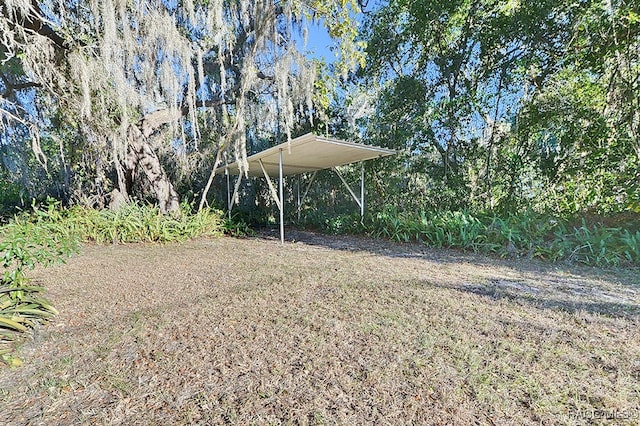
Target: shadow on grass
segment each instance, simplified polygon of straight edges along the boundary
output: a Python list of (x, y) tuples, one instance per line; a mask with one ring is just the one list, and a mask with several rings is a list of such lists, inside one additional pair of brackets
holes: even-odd
[[(617, 318), (625, 318), (640, 317), (640, 305), (634, 301), (640, 300), (640, 268), (629, 268), (625, 269), (613, 268), (606, 269), (580, 265), (571, 265), (564, 263), (552, 263), (537, 259), (515, 258), (507, 259), (449, 249), (434, 249), (415, 243), (403, 243), (352, 235), (330, 235), (287, 228), (286, 233), (286, 243), (298, 243), (330, 249), (352, 252), (363, 252), (393, 258), (419, 259), (440, 264), (465, 264), (484, 267), (504, 268), (529, 275), (529, 279), (517, 280), (504, 279), (497, 277), (485, 283), (475, 283), (466, 285), (436, 284), (429, 284), (497, 299), (505, 299), (513, 302), (530, 304), (540, 308), (558, 310), (573, 313), (582, 311)], [(279, 240), (279, 230), (266, 228), (258, 231), (257, 238), (271, 240)], [(546, 285), (539, 288), (531, 284), (531, 276), (537, 277)], [(621, 289), (620, 294), (614, 293), (614, 289)]]
[(471, 293), (496, 300), (507, 300), (515, 303), (532, 305), (538, 308), (556, 310), (571, 313), (585, 312), (614, 318), (633, 319), (633, 318), (640, 319), (640, 305), (631, 302), (592, 300), (576, 300), (560, 298), (546, 294), (542, 295), (527, 293), (528, 292), (518, 293), (512, 292), (496, 286), (472, 286), (446, 286), (449, 288), (466, 293)]

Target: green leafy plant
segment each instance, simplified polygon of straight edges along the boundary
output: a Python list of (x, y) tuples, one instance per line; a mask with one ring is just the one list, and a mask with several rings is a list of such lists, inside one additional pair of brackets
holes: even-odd
[(221, 230), (226, 234), (235, 237), (243, 237), (250, 236), (254, 234), (254, 232), (248, 224), (241, 218), (234, 217), (231, 219), (225, 219), (222, 223)]
[[(58, 223), (50, 220), (58, 206), (52, 205), (45, 210), (35, 209), (33, 214), (16, 217), (13, 221), (1, 228), (0, 235), (0, 260), (3, 270), (0, 280), (0, 342), (8, 342), (13, 340), (21, 333), (28, 331), (40, 323), (57, 314), (56, 310), (50, 302), (41, 295), (45, 289), (31, 285), (26, 273), (38, 265), (46, 266), (61, 261), (77, 249), (77, 239)], [(18, 360), (11, 355), (11, 349), (0, 345), (0, 356), (3, 361), (15, 365)]]
[(213, 236), (220, 235), (224, 230), (221, 210), (205, 209), (194, 213), (188, 204), (182, 204), (179, 215), (162, 215), (156, 207), (148, 205), (142, 205), (134, 203), (126, 206), (117, 211), (89, 209), (77, 206), (67, 210), (62, 213), (65, 226), (85, 241), (93, 241), (99, 243), (163, 242), (180, 241), (200, 236)]
[(633, 233), (625, 229), (621, 237), (622, 249), (625, 259), (631, 263), (640, 263), (640, 230)]
[(366, 233), (375, 238), (383, 238), (400, 242), (419, 242), (435, 248), (455, 248), (483, 253), (491, 253), (503, 256), (523, 256), (554, 261), (562, 261), (600, 266), (640, 265), (640, 233), (630, 224), (612, 227), (597, 223), (589, 223), (582, 217), (580, 226), (570, 226), (568, 220), (527, 210), (518, 213), (510, 212), (497, 213), (468, 211), (400, 212), (396, 208), (387, 206), (375, 215), (367, 215), (363, 225), (348, 226), (355, 221), (355, 217), (340, 215), (334, 218), (325, 217), (324, 229), (332, 233)]

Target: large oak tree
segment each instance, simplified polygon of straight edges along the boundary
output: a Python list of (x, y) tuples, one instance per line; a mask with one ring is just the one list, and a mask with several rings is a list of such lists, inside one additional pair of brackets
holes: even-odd
[(163, 213), (177, 210), (179, 197), (165, 170), (160, 151), (170, 151), (172, 161), (178, 162), (192, 154), (217, 152), (216, 164), (225, 152), (243, 161), (246, 157), (247, 134), (268, 135), (278, 132), (289, 138), (297, 115), (312, 117), (314, 113), (313, 90), (318, 64), (303, 55), (304, 43), (311, 22), (322, 22), (340, 47), (337, 69), (344, 73), (363, 58), (355, 39), (356, 31), (352, 18), (359, 6), (356, 1), (286, 0), (282, 1), (264, 0), (95, 0), (89, 1), (7, 0), (0, 7), (0, 122), (5, 131), (5, 145), (18, 128), (27, 129), (22, 138), (30, 140), (33, 154), (46, 166), (47, 154), (40, 141), (57, 141), (65, 163), (66, 181), (76, 181), (74, 188), (81, 198), (100, 200), (114, 188), (127, 200), (141, 180), (152, 191)]

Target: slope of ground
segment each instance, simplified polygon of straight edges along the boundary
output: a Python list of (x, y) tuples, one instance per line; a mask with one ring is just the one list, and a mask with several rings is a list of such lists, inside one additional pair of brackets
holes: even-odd
[(266, 235), (248, 239), (203, 239), (181, 244), (155, 245), (87, 246), (65, 265), (37, 271), (36, 282), (50, 289), (48, 296), (61, 312), (18, 349), (24, 366), (0, 371), (0, 424), (123, 424), (472, 424), (636, 424), (640, 419), (640, 273), (552, 265), (515, 259), (503, 260), (350, 237), (333, 237), (291, 232), (285, 245)]

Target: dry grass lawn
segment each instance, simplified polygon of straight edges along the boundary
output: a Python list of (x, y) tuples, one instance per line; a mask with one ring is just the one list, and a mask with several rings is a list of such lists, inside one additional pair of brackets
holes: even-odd
[(640, 420), (640, 272), (571, 267), (520, 260), (505, 260), (348, 237), (331, 237), (291, 232), (285, 245), (270, 237), (203, 239), (181, 244), (155, 245), (87, 246), (67, 264), (35, 272), (36, 281), (50, 290), (48, 296), (61, 313), (17, 348), (24, 365), (18, 368), (0, 367), (0, 425), (17, 425), (330, 424), (510, 425), (515, 424), (638, 424)]

